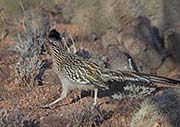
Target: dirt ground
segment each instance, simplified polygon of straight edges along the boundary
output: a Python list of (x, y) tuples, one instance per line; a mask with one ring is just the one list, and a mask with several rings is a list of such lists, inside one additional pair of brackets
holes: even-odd
[[(70, 33), (76, 44), (77, 50), (89, 51), (79, 55), (90, 56), (89, 52), (93, 54), (90, 60), (96, 63), (100, 66), (109, 68), (116, 70), (130, 70), (128, 60), (131, 56), (136, 64), (138, 70), (148, 73), (166, 76), (173, 78), (179, 78), (180, 73), (179, 68), (179, 56), (178, 52), (179, 42), (179, 29), (163, 31), (159, 19), (157, 22), (153, 17), (139, 16), (134, 11), (133, 13), (137, 17), (133, 17), (130, 10), (126, 7), (123, 13), (117, 15), (115, 11), (109, 6), (108, 2), (100, 2), (100, 6), (97, 2), (92, 2), (89, 6), (81, 1), (71, 4), (71, 1), (59, 1), (54, 0), (53, 3), (48, 4), (34, 3), (28, 2), (22, 6), (20, 2), (18, 5), (11, 6), (11, 1), (6, 2), (8, 8), (4, 8), (0, 6), (1, 21), (0, 22), (1, 29), (0, 46), (0, 126), (5, 127), (97, 127), (137, 127), (130, 123), (138, 111), (141, 115), (142, 104), (147, 97), (132, 96), (122, 97), (118, 95), (119, 98), (114, 98), (102, 90), (99, 94), (97, 107), (93, 107), (93, 93), (90, 91), (81, 91), (81, 100), (74, 98), (80, 96), (80, 91), (76, 90), (69, 93), (68, 97), (51, 108), (47, 109), (41, 108), (41, 106), (50, 102), (59, 97), (61, 93), (61, 83), (53, 70), (51, 65), (43, 74), (43, 84), (18, 84), (16, 72), (17, 62), (21, 56), (13, 49), (16, 45), (17, 33), (23, 33), (24, 27), (24, 22), (29, 16), (32, 20), (32, 26), (35, 28), (42, 24), (51, 28), (54, 28), (61, 32), (64, 31)], [(177, 124), (169, 123), (175, 126), (167, 126), (163, 124), (163, 120), (160, 112), (160, 117), (153, 117), (153, 121), (149, 120), (154, 127), (178, 127), (180, 121), (177, 116)], [(148, 125), (142, 121), (152, 117), (150, 113), (145, 115), (143, 113), (138, 127), (145, 126)], [(158, 96), (160, 99), (164, 97), (164, 90), (158, 89), (158, 92), (149, 96)], [(47, 60), (51, 62), (51, 56), (42, 54), (41, 60)], [(138, 6), (135, 10), (141, 14), (147, 13), (140, 11), (141, 7), (138, 3)], [(179, 115), (179, 107), (177, 111), (171, 112), (168, 119), (173, 118), (171, 115), (175, 112)], [(132, 2), (127, 1), (125, 4), (127, 7), (131, 7)], [(99, 13), (94, 17), (99, 7), (104, 16)], [(176, 109), (171, 104), (166, 110)], [(161, 84), (156, 84), (158, 88), (167, 87)], [(109, 7), (109, 11), (103, 9), (105, 5)], [(117, 6), (122, 6), (122, 2), (118, 2)], [(152, 112), (160, 111), (158, 110), (152, 108)], [(105, 16), (110, 16), (113, 22), (108, 18)], [(167, 116), (162, 113), (162, 117)], [(153, 31), (155, 29), (161, 32)], [(101, 23), (104, 19), (106, 22)], [(129, 11), (125, 15), (126, 10)], [(154, 36), (153, 32), (157, 32)], [(24, 5), (25, 10), (22, 10)], [(115, 10), (118, 9), (115, 5)], [(148, 10), (145, 5), (145, 10)], [(176, 94), (179, 98), (179, 93)], [(153, 46), (151, 40), (153, 40)], [(45, 48), (46, 51), (46, 43)]]
[[(42, 86), (25, 86), (17, 85), (13, 78), (12, 80), (10, 75), (14, 75), (14, 67), (16, 56), (15, 52), (8, 50), (10, 46), (14, 46), (14, 43), (7, 39), (1, 45), (1, 51), (0, 55), (1, 63), (1, 68), (0, 99), (0, 104), (1, 116), (4, 121), (2, 125), (7, 126), (19, 126), (21, 125), (31, 127), (47, 127), (54, 126), (52, 127), (71, 126), (98, 126), (105, 127), (109, 126), (116, 127), (128, 127), (133, 113), (139, 106), (141, 100), (133, 98), (127, 98), (121, 101), (111, 99), (110, 97), (104, 97), (98, 98), (99, 107), (92, 109), (93, 105), (93, 98), (90, 93), (84, 95), (82, 99), (76, 102), (70, 103), (74, 95), (78, 95), (79, 93), (78, 91), (74, 91), (64, 100), (51, 109), (44, 109), (40, 108), (40, 106), (49, 102), (60, 96), (61, 90), (61, 85), (59, 80), (57, 84), (46, 84)], [(49, 71), (52, 75), (56, 74), (50, 68)], [(90, 116), (92, 118), (86, 118)]]

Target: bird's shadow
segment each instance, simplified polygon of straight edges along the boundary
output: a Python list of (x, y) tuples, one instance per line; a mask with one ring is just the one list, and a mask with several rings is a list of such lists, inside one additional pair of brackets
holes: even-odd
[[(150, 84), (143, 82), (135, 82), (131, 81), (133, 82), (129, 81), (122, 82), (114, 81), (108, 81), (107, 84), (109, 89), (99, 89), (98, 92), (98, 97), (100, 98), (107, 97), (111, 97), (116, 94), (128, 95), (131, 94), (132, 91), (127, 90), (126, 87), (131, 87), (131, 85), (140, 86), (149, 88), (153, 88), (156, 89), (152, 92), (155, 93), (160, 90), (160, 89), (155, 86), (151, 86)], [(92, 91), (81, 91), (81, 95), (82, 99), (83, 97), (92, 96)], [(139, 89), (137, 90), (140, 90), (136, 92), (138, 93), (142, 91), (143, 90)], [(146, 91), (149, 92), (151, 91)]]

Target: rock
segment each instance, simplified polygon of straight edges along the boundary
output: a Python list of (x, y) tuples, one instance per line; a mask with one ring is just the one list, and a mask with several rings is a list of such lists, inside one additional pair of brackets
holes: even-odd
[(109, 65), (110, 63), (111, 69), (116, 70), (129, 70), (128, 59), (126, 55), (118, 49), (118, 46), (110, 46), (108, 49), (107, 53), (108, 61)]
[(118, 34), (116, 30), (110, 29), (111, 30), (107, 30), (106, 32), (102, 37), (101, 41), (104, 47), (105, 48), (106, 48), (110, 45), (117, 45), (118, 43), (118, 42), (117, 38)]
[(61, 83), (57, 75), (53, 69), (47, 69), (44, 74), (43, 73), (42, 80), (43, 84), (50, 84), (57, 85), (61, 84)]
[(179, 51), (180, 47), (180, 32), (179, 32), (174, 29), (175, 30), (170, 29), (172, 30), (167, 30), (164, 34), (164, 42), (165, 48), (169, 49), (168, 50), (173, 56), (180, 65), (180, 49)]
[(142, 54), (143, 48), (143, 44), (138, 44), (138, 41), (136, 40), (137, 39), (132, 36), (125, 36), (123, 39), (123, 43), (125, 48), (126, 48), (130, 55), (134, 56), (135, 57), (139, 55), (140, 55), (141, 52)]
[(148, 50), (149, 57), (149, 61), (151, 65), (151, 68), (158, 68), (160, 65), (162, 61), (163, 57), (164, 56), (162, 56), (154, 49), (152, 48)]
[(90, 52), (84, 49), (80, 49), (82, 50), (78, 50), (75, 54), (83, 58), (84, 59), (90, 59), (91, 57), (91, 56)]
[(157, 70), (157, 74), (160, 75), (167, 75), (174, 71), (175, 70), (177, 65), (174, 59), (170, 56), (168, 57), (164, 60), (162, 64)]
[(140, 110), (136, 112), (132, 118), (131, 126), (129, 127), (141, 127), (145, 125), (148, 127), (152, 127), (158, 124), (157, 123), (157, 122), (162, 124), (162, 127), (179, 127), (180, 125), (179, 119), (180, 119), (180, 98), (180, 94), (179, 90), (167, 89), (168, 90), (164, 90), (162, 94), (157, 94), (156, 96), (148, 98), (141, 104), (141, 106)]
[(50, 126), (55, 127), (71, 127), (67, 125), (71, 123), (69, 123), (69, 120), (68, 120), (64, 118), (63, 118), (62, 114), (57, 114), (59, 115), (55, 114), (57, 115), (52, 115), (42, 118), (41, 119), (41, 123), (40, 121), (41, 125), (39, 126), (44, 127), (52, 127)]

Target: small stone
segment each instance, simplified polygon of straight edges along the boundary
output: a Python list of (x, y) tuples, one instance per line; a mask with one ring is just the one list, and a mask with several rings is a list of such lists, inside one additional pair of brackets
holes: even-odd
[(169, 58), (166, 58), (162, 65), (157, 69), (157, 74), (160, 75), (165, 75), (163, 74), (167, 75), (171, 72), (175, 70), (176, 66), (176, 62), (175, 61), (172, 57), (167, 57)]
[(129, 69), (128, 60), (127, 56), (122, 52), (119, 50), (117, 46), (113, 46), (109, 47), (107, 56), (108, 58), (108, 63), (110, 64), (111, 68), (111, 69), (116, 70), (127, 70)]
[(48, 83), (56, 85), (59, 85), (60, 83), (60, 81), (57, 75), (54, 70), (55, 69), (47, 69), (43, 75), (42, 78), (42, 82), (46, 84)]
[(102, 36), (102, 43), (104, 47), (105, 48), (106, 48), (110, 45), (114, 45), (118, 44), (117, 37), (118, 33), (114, 30), (109, 30), (105, 33), (106, 34)]
[(157, 68), (159, 65), (160, 67), (160, 65), (162, 61), (162, 56), (154, 49), (150, 49), (149, 53), (149, 57), (151, 65), (151, 68)]
[(127, 50), (131, 56), (138, 56), (141, 52), (142, 50), (140, 46), (142, 46), (138, 43), (137, 39), (130, 35), (125, 35), (123, 39), (123, 42), (124, 46)]

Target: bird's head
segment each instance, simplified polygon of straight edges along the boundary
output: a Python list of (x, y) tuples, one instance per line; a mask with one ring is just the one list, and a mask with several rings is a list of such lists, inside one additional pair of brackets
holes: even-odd
[(58, 50), (63, 50), (64, 52), (68, 51), (68, 47), (69, 48), (71, 44), (65, 34), (66, 33), (59, 33), (57, 30), (53, 29), (52, 29), (49, 34), (49, 42), (50, 48)]
[(62, 43), (63, 45), (62, 39), (62, 35), (56, 30), (54, 29), (50, 31), (49, 36), (49, 45), (52, 46), (59, 47)]

